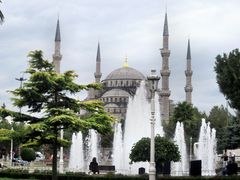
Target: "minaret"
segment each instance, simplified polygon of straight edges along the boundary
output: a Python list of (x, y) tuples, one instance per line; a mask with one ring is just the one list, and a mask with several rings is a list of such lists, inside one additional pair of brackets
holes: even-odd
[(60, 52), (61, 45), (61, 41), (60, 30), (59, 20), (58, 18), (57, 23), (55, 38), (55, 50), (53, 56), (53, 61), (54, 67), (57, 73), (60, 73), (60, 62), (62, 58), (62, 56)]
[(167, 14), (166, 12), (165, 17), (163, 33), (163, 48), (159, 51), (161, 51), (162, 61), (162, 68), (161, 72), (162, 80), (162, 89), (160, 90), (161, 102), (162, 106), (161, 111), (161, 116), (163, 121), (168, 122), (169, 118), (169, 105), (170, 107), (169, 99), (170, 93), (171, 93), (169, 89), (169, 75), (170, 77), (169, 62), (170, 50), (168, 49), (169, 45), (169, 38), (168, 25)]
[(192, 89), (193, 91), (192, 82), (192, 75), (193, 73), (191, 69), (191, 57), (190, 44), (190, 40), (188, 40), (187, 55), (187, 59), (186, 57), (187, 61), (185, 74), (186, 76), (186, 84), (185, 88), (186, 96), (186, 102), (189, 102), (187, 103), (192, 104)]
[[(53, 57), (53, 63), (55, 70), (59, 75), (60, 73), (60, 62), (62, 58), (62, 56), (60, 52), (61, 46), (61, 42), (60, 29), (59, 20), (58, 18), (57, 23), (55, 38), (55, 49), (54, 53), (52, 57)], [(59, 168), (59, 172), (62, 173), (63, 173), (64, 169), (63, 152), (63, 146), (61, 146), (60, 149), (60, 153)], [(61, 129), (60, 134), (60, 138), (63, 139), (64, 133), (63, 129)]]
[(96, 62), (96, 72), (94, 74), (95, 78), (95, 82), (98, 83), (100, 83), (101, 77), (102, 76), (101, 69), (101, 61), (100, 48), (100, 44), (98, 43), (97, 53)]

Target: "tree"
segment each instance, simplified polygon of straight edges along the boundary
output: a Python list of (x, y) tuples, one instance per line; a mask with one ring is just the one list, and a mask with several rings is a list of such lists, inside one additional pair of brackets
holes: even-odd
[[(156, 166), (157, 168), (163, 164), (167, 162), (173, 161), (176, 162), (180, 160), (181, 156), (177, 145), (176, 145), (169, 139), (164, 137), (160, 137), (158, 134), (155, 138), (155, 158)], [(150, 161), (150, 138), (146, 137), (144, 137), (135, 144), (133, 146), (131, 150), (130, 156), (131, 162)]]
[(240, 64), (240, 54), (239, 49), (236, 49), (231, 51), (228, 55), (224, 53), (221, 57), (219, 54), (216, 58), (214, 70), (215, 70), (216, 74), (217, 83), (218, 83), (220, 91), (221, 91), (228, 101), (230, 106), (240, 112), (240, 84), (240, 70), (239, 72)]
[(0, 157), (2, 157), (2, 155), (7, 155), (7, 152), (10, 152), (10, 143), (11, 139), (14, 139), (13, 144), (13, 149), (19, 147), (26, 132), (26, 126), (22, 123), (18, 123), (12, 122), (11, 124), (5, 119), (1, 119), (0, 122)]
[(239, 143), (240, 135), (239, 133), (240, 129), (239, 121), (240, 117), (239, 118), (240, 110), (240, 88), (239, 90), (240, 84), (240, 73), (239, 69), (240, 65), (240, 54), (239, 49), (234, 49), (228, 54), (224, 53), (223, 55), (218, 55), (216, 58), (214, 69), (216, 73), (216, 77), (218, 85), (220, 90), (228, 101), (229, 105), (233, 108), (236, 109), (236, 117), (232, 120), (234, 121), (230, 122), (226, 129), (226, 148), (235, 148), (239, 147)]
[(205, 114), (198, 111), (198, 109), (185, 101), (183, 102), (178, 103), (174, 110), (173, 115), (170, 119), (169, 124), (165, 125), (166, 132), (169, 137), (173, 137), (176, 125), (176, 124), (178, 121), (183, 123), (184, 125), (186, 141), (188, 141), (191, 136), (193, 139), (193, 141), (197, 141), (198, 135), (199, 135), (199, 131), (201, 124), (201, 119), (206, 116)]
[[(113, 120), (105, 111), (100, 101), (86, 101), (82, 102), (74, 98), (75, 94), (83, 90), (87, 90), (90, 88), (100, 88), (99, 84), (80, 85), (74, 82), (77, 76), (73, 71), (67, 71), (62, 74), (58, 74), (54, 69), (53, 64), (43, 59), (42, 51), (32, 51), (29, 55), (29, 66), (26, 72), (29, 76), (29, 79), (25, 82), (21, 88), (18, 88), (10, 92), (16, 97), (12, 98), (14, 106), (23, 107), (27, 107), (27, 113), (16, 112), (5, 109), (0, 109), (0, 114), (3, 118), (7, 116), (12, 116), (14, 121), (26, 122), (31, 125), (28, 126), (29, 131), (25, 136), (24, 146), (36, 146), (47, 145), (51, 146), (53, 156), (52, 163), (52, 178), (53, 180), (57, 179), (57, 151), (59, 147), (70, 145), (69, 141), (65, 139), (60, 139), (59, 135), (61, 129), (69, 129), (73, 132), (82, 131), (86, 131), (90, 129), (95, 129), (101, 134), (105, 134), (112, 131), (111, 125)], [(86, 111), (86, 113), (83, 117), (79, 116), (80, 109)]]
[(226, 134), (227, 138), (226, 139), (227, 143), (226, 144), (226, 149), (235, 149), (240, 147), (240, 122), (239, 118), (234, 118), (229, 124), (227, 127)]
[[(4, 20), (4, 16), (1, 10), (0, 11), (0, 22), (1, 24)], [(0, 0), (0, 4), (1, 3), (3, 2)]]
[(207, 122), (208, 120), (211, 124), (211, 127), (216, 129), (217, 147), (218, 152), (220, 152), (223, 150), (225, 150), (228, 145), (227, 130), (228, 123), (230, 124), (233, 118), (233, 117), (228, 111), (228, 110), (221, 105), (220, 107), (216, 106), (213, 107), (210, 112), (208, 117), (207, 118)]

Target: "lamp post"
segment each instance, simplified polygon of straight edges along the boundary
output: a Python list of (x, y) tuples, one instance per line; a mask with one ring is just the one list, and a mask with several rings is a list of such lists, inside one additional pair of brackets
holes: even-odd
[[(12, 166), (13, 158), (13, 138), (11, 138), (11, 142), (10, 151), (10, 166)], [(11, 129), (13, 132), (13, 127)]]
[(157, 91), (158, 87), (158, 82), (160, 78), (161, 77), (157, 76), (156, 71), (157, 70), (153, 69), (152, 68), (150, 76), (147, 77), (148, 83), (149, 81), (151, 96), (151, 116), (150, 120), (151, 128), (151, 134), (150, 151), (150, 159), (149, 176), (149, 180), (155, 180), (156, 176), (155, 158), (155, 122), (155, 92)]
[[(15, 78), (16, 80), (20, 82), (20, 89), (22, 89), (23, 80), (24, 81), (28, 80), (24, 78), (23, 77), (23, 76), (19, 78)], [(21, 106), (19, 109), (21, 115)]]
[[(23, 82), (27, 80), (28, 79), (24, 78), (24, 72), (22, 76), (23, 77), (17, 78), (15, 78), (16, 80), (20, 82), (20, 87), (18, 88), (22, 89), (23, 83)], [(18, 149), (18, 153), (20, 156), (21, 153), (21, 149), (19, 145)], [(22, 110), (22, 107), (19, 107), (19, 112), (21, 117)], [(21, 97), (20, 96), (20, 98), (21, 98)]]
[[(62, 173), (64, 172), (64, 167), (63, 152), (63, 146), (61, 146), (60, 149), (60, 153), (59, 168), (59, 172)], [(61, 129), (60, 134), (61, 141), (63, 138), (63, 133), (64, 135), (63, 129)]]

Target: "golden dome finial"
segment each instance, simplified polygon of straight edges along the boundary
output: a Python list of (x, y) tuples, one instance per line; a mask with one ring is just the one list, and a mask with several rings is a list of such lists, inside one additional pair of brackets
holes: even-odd
[(126, 54), (124, 62), (123, 67), (128, 67), (128, 58)]

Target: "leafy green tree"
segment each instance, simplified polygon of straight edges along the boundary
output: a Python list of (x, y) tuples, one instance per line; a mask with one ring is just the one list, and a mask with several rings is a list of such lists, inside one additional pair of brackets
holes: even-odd
[[(167, 162), (173, 161), (176, 162), (180, 160), (181, 156), (177, 145), (176, 145), (169, 139), (165, 137), (160, 137), (158, 134), (155, 138), (155, 158), (156, 166), (157, 168)], [(135, 144), (133, 146), (131, 150), (130, 156), (131, 162), (150, 161), (150, 138), (146, 137), (144, 137)]]
[[(1, 10), (0, 11), (0, 22), (1, 24), (4, 20), (4, 16)], [(1, 3), (3, 2), (0, 0), (0, 4)]]
[(215, 106), (211, 109), (208, 118), (207, 116), (207, 120), (212, 124), (210, 125), (216, 129), (216, 131), (220, 131), (220, 130), (228, 125), (228, 120), (229, 122), (232, 118), (232, 117), (229, 113), (227, 109), (223, 107), (223, 106), (222, 104), (219, 108), (219, 106)]
[(214, 106), (211, 110), (208, 117), (207, 118), (207, 122), (208, 120), (211, 124), (211, 128), (212, 127), (216, 129), (217, 144), (217, 148), (218, 152), (222, 152), (222, 150), (225, 150), (228, 145), (227, 134), (227, 129), (228, 123), (230, 124), (233, 118), (233, 117), (228, 111), (228, 110), (221, 105), (220, 107), (218, 106)]
[(221, 57), (219, 54), (216, 58), (215, 65), (214, 70), (215, 68), (217, 82), (221, 91), (228, 101), (230, 106), (240, 112), (240, 100), (239, 102), (240, 96), (240, 73), (239, 69), (240, 65), (240, 54), (239, 49), (234, 49), (236, 50), (231, 51), (228, 55), (224, 53)]
[(228, 149), (235, 149), (240, 147), (240, 121), (239, 117), (234, 117), (229, 123), (229, 124), (226, 129), (226, 134), (225, 138), (226, 140), (226, 144), (225, 148)]
[[(24, 146), (35, 146), (48, 145), (51, 147), (53, 156), (52, 163), (52, 178), (53, 180), (57, 179), (57, 151), (60, 146), (66, 146), (70, 144), (69, 140), (59, 138), (61, 128), (62, 129), (69, 129), (74, 132), (81, 130), (82, 131), (86, 131), (90, 129), (95, 129), (101, 134), (106, 134), (112, 130), (111, 126), (113, 119), (105, 112), (101, 102), (99, 101), (86, 101), (82, 102), (74, 98), (75, 94), (83, 90), (87, 90), (90, 88), (100, 88), (99, 84), (80, 85), (74, 82), (77, 76), (73, 71), (67, 71), (62, 74), (58, 74), (54, 69), (53, 64), (43, 59), (42, 51), (34, 51), (29, 53), (29, 67), (26, 72), (29, 76), (29, 79), (24, 83), (22, 87), (10, 92), (16, 97), (12, 98), (14, 106), (29, 108), (27, 109), (28, 114), (16, 112), (5, 109), (0, 109), (0, 114), (3, 118), (7, 116), (12, 116), (14, 121), (26, 122), (30, 124), (28, 127), (29, 131), (25, 136), (25, 141)], [(86, 113), (83, 117), (79, 116), (80, 109), (86, 111)]]
[(184, 125), (186, 141), (188, 142), (189, 138), (192, 137), (194, 142), (197, 141), (198, 136), (202, 118), (206, 117), (206, 115), (205, 114), (198, 111), (198, 109), (185, 101), (177, 104), (174, 110), (173, 115), (170, 119), (169, 123), (164, 125), (165, 127), (165, 131), (168, 137), (173, 137), (175, 130), (176, 124), (178, 121), (183, 123)]
[(239, 147), (239, 143), (240, 135), (239, 136), (240, 128), (239, 124), (240, 104), (240, 88), (239, 90), (240, 84), (240, 73), (239, 69), (240, 65), (240, 54), (239, 49), (235, 49), (228, 53), (229, 54), (224, 53), (223, 55), (218, 55), (216, 58), (214, 69), (216, 73), (216, 77), (218, 85), (220, 90), (228, 101), (229, 105), (233, 108), (236, 109), (236, 116), (233, 120), (233, 121), (229, 123), (227, 128), (226, 131), (226, 142), (227, 148), (235, 148)]
[(23, 148), (21, 151), (21, 156), (22, 160), (29, 161), (27, 162), (34, 161), (36, 159), (36, 155), (34, 150), (31, 148)]
[(1, 119), (0, 122), (0, 157), (2, 157), (2, 155), (8, 155), (5, 153), (10, 152), (10, 140), (13, 139), (14, 139), (13, 144), (13, 149), (19, 149), (19, 147), (26, 132), (26, 127), (23, 123), (19, 123), (13, 122), (11, 124), (5, 119)]

